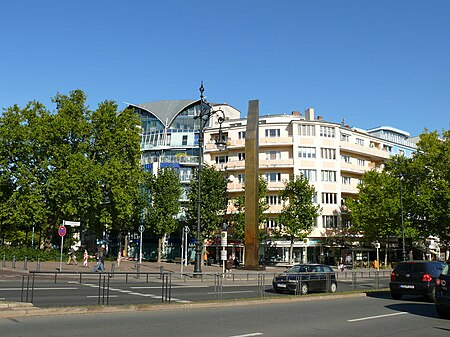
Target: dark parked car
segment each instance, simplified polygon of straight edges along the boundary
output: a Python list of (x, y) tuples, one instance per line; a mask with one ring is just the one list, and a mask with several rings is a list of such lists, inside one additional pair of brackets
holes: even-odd
[(405, 261), (399, 263), (394, 269), (391, 274), (390, 291), (393, 299), (400, 299), (404, 294), (415, 295), (422, 295), (430, 301), (434, 301), (435, 295), (436, 279), (447, 264), (443, 262), (431, 261)]
[(450, 318), (450, 268), (447, 261), (447, 266), (445, 267), (440, 275), (436, 281), (436, 293), (435, 300), (436, 310), (440, 318)]
[(277, 292), (293, 292), (297, 294), (306, 294), (311, 291), (324, 291), (335, 292), (337, 288), (336, 276), (334, 271), (329, 265), (315, 264), (299, 264), (301, 265), (296, 265), (290, 268), (283, 273), (278, 275), (273, 278), (273, 289)]

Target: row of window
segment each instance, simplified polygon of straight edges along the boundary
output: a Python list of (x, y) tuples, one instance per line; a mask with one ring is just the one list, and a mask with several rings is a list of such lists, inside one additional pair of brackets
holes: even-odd
[[(322, 224), (324, 228), (333, 228), (335, 229), (339, 227), (338, 222), (338, 216), (334, 215), (323, 215), (322, 218)], [(279, 222), (278, 220), (273, 218), (269, 218), (266, 222), (266, 228), (271, 229), (279, 229), (283, 227)], [(349, 228), (351, 224), (349, 219), (345, 218), (342, 219), (341, 227), (344, 228)], [(316, 226), (317, 228), (317, 223)]]

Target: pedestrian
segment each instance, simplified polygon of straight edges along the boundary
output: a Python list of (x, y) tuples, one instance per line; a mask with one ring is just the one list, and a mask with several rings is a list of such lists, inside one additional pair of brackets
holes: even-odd
[(234, 268), (237, 269), (238, 269), (240, 263), (239, 260), (238, 256), (235, 256), (234, 259), (234, 263), (233, 261), (234, 265)]
[(67, 265), (71, 265), (73, 261), (73, 264), (77, 265), (76, 257), (75, 255), (75, 251), (73, 247), (74, 246), (72, 246), (69, 251), (69, 258), (67, 262)]
[(233, 265), (233, 260), (231, 254), (226, 262), (226, 271), (228, 272), (232, 269)]
[(92, 272), (96, 272), (100, 269), (102, 273), (104, 270), (104, 253), (103, 246), (101, 246), (98, 250), (96, 254), (96, 259), (97, 263)]

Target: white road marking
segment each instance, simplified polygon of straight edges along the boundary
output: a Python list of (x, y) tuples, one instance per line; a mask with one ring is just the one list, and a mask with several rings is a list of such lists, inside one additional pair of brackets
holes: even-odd
[[(79, 288), (75, 287), (65, 287), (67, 288), (62, 287), (60, 288), (54, 287), (52, 288), (34, 288), (35, 292), (37, 290), (76, 290)], [(22, 290), (22, 288), (0, 288), (0, 291), (15, 291)], [(23, 288), (26, 289), (26, 288), (27, 287)]]
[(349, 322), (354, 322), (366, 320), (382, 318), (394, 316), (406, 314), (409, 312), (399, 312), (397, 313), (388, 314), (382, 315), (372, 316), (355, 319), (347, 320)]
[(229, 336), (232, 337), (248, 337), (257, 336), (261, 336), (264, 334), (262, 333), (258, 332), (256, 333), (252, 333), (239, 335)]
[[(90, 295), (86, 296), (86, 298), (98, 298), (98, 296), (96, 295)], [(109, 295), (110, 299), (111, 297), (115, 297), (115, 298), (119, 296), (117, 295)]]
[[(220, 293), (225, 294), (241, 293), (252, 293), (255, 291), (226, 291), (226, 292), (224, 291)], [(209, 295), (213, 294), (217, 294), (214, 292), (208, 292), (207, 294)]]
[[(201, 286), (173, 286), (170, 288), (174, 289), (195, 288), (206, 288), (211, 287), (207, 285), (203, 285)], [(161, 286), (132, 286), (129, 288), (134, 289), (161, 289)]]

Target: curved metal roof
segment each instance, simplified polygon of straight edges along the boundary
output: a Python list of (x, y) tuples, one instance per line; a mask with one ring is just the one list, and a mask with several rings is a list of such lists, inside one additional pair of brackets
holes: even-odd
[(185, 109), (192, 105), (193, 105), (201, 100), (162, 100), (160, 101), (150, 102), (139, 104), (134, 104), (128, 103), (129, 107), (136, 107), (146, 111), (152, 114), (160, 120), (162, 124), (166, 127), (170, 126), (174, 118)]

